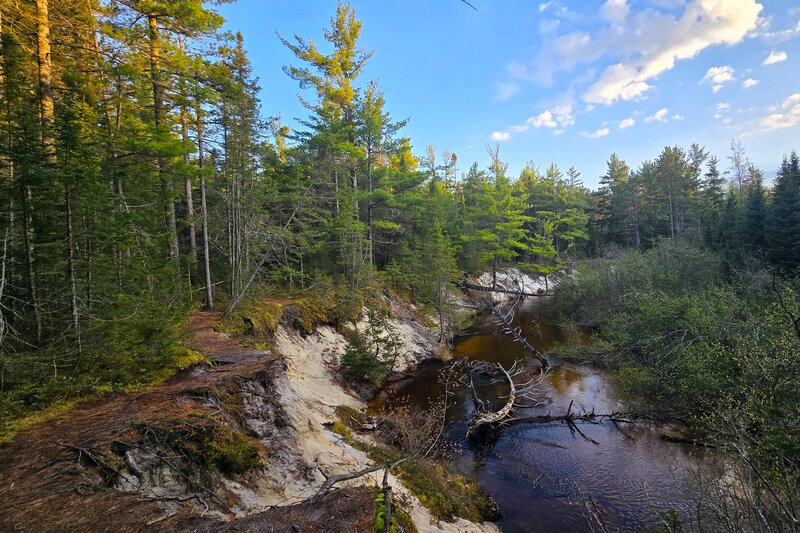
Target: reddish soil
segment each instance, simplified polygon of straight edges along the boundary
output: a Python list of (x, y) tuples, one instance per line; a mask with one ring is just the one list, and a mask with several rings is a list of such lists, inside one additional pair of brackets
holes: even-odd
[[(192, 519), (191, 508), (188, 503), (167, 520), (157, 502), (145, 500), (136, 494), (126, 493), (108, 487), (102, 472), (93, 461), (93, 457), (111, 456), (110, 447), (114, 441), (134, 440), (133, 422), (152, 422), (178, 416), (188, 411), (207, 408), (191, 397), (190, 392), (230, 382), (232, 378), (268, 368), (279, 360), (268, 352), (249, 349), (216, 330), (219, 313), (195, 312), (189, 318), (188, 344), (214, 361), (215, 365), (207, 368), (198, 367), (177, 375), (164, 385), (134, 394), (119, 393), (81, 404), (62, 418), (51, 420), (21, 432), (14, 441), (0, 449), (0, 531), (29, 531), (36, 532), (63, 531), (161, 531), (214, 530), (226, 527), (225, 523)], [(333, 506), (323, 523), (336, 515), (336, 505), (349, 505), (355, 496), (330, 500)], [(338, 531), (318, 528), (300, 531)], [(370, 505), (361, 509), (368, 511), (374, 507)], [(359, 531), (347, 528), (339, 531)]]

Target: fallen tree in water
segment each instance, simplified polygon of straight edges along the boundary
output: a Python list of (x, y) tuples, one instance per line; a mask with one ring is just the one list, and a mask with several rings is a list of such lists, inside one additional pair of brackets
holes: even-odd
[[(533, 395), (545, 373), (541, 373), (537, 376), (531, 377), (522, 383), (516, 383), (514, 379), (526, 371), (517, 360), (508, 371), (499, 363), (493, 363), (485, 361), (469, 361), (465, 359), (460, 361), (461, 367), (466, 371), (469, 378), (469, 386), (472, 392), (477, 413), (467, 431), (467, 435), (482, 427), (503, 424), (508, 420), (515, 408), (532, 407), (539, 404)], [(503, 407), (496, 411), (490, 410), (485, 402), (478, 396), (474, 382), (475, 375), (484, 379), (488, 378), (490, 382), (504, 384), (510, 389)]]
[(478, 291), (518, 295), (528, 297), (539, 297), (547, 295), (547, 291), (543, 290), (539, 292), (534, 293), (521, 290), (506, 289), (497, 287), (491, 287), (464, 282), (462, 282), (457, 285), (463, 289)]
[[(582, 412), (572, 412), (572, 401), (564, 414), (554, 415), (550, 413), (530, 416), (514, 416), (518, 410), (541, 405), (542, 401), (536, 395), (539, 386), (547, 374), (545, 370), (534, 376), (528, 377), (521, 383), (514, 378), (525, 375), (525, 368), (517, 361), (507, 370), (499, 363), (461, 360), (459, 364), (469, 377), (469, 384), (475, 406), (475, 415), (467, 430), (467, 437), (483, 429), (500, 429), (513, 424), (547, 423), (560, 422), (566, 424), (572, 432), (595, 444), (599, 443), (588, 436), (577, 426), (577, 422), (596, 423), (610, 420), (616, 427), (620, 423), (631, 423), (652, 418), (635, 413), (614, 412), (610, 413)], [(509, 391), (502, 407), (496, 410), (490, 409), (486, 401), (480, 398), (475, 385), (476, 378), (486, 380), (491, 384), (501, 384), (508, 387)]]
[(491, 306), (491, 312), (494, 320), (501, 328), (501, 333), (508, 334), (519, 344), (534, 357), (538, 360), (541, 365), (543, 370), (547, 370), (549, 366), (547, 359), (534, 347), (528, 342), (522, 334), (521, 326), (513, 327), (511, 323), (513, 319), (514, 310), (522, 298), (518, 298), (516, 302), (512, 305), (507, 313), (503, 314), (496, 305)]

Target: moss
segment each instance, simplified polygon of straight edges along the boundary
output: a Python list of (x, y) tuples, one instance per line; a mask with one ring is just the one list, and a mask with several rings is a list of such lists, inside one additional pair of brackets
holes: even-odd
[(157, 444), (164, 444), (182, 454), (193, 463), (208, 469), (213, 468), (228, 474), (242, 474), (262, 466), (259, 446), (243, 433), (216, 420), (198, 415), (156, 426), (140, 423), (133, 425), (137, 430), (152, 437)]
[(417, 317), (420, 323), (429, 329), (435, 330), (439, 327), (437, 322), (427, 313), (427, 310), (423, 310), (422, 312), (418, 313)]
[(46, 421), (62, 417), (83, 401), (96, 400), (115, 392), (135, 393), (162, 384), (179, 372), (194, 365), (208, 363), (208, 359), (201, 354), (184, 346), (181, 342), (174, 341), (166, 344), (159, 355), (161, 366), (140, 369), (140, 376), (128, 375), (118, 376), (111, 382), (94, 383), (90, 381), (91, 375), (80, 379), (67, 375), (38, 381), (31, 381), (15, 388), (10, 392), (0, 396), (0, 446), (10, 442), (20, 431)]
[(62, 417), (74, 408), (74, 406), (83, 399), (80, 398), (59, 402), (39, 411), (17, 419), (5, 420), (0, 425), (0, 446), (4, 445), (12, 441), (19, 432), (40, 423)]
[[(438, 520), (451, 521), (459, 517), (475, 522), (480, 522), (497, 519), (499, 515), (496, 504), (477, 483), (454, 472), (448, 464), (432, 459), (422, 459), (420, 460), (408, 460), (398, 465), (396, 473), (403, 483)], [(379, 447), (371, 447), (367, 453), (374, 461), (387, 464), (397, 461), (400, 457), (400, 453)]]
[[(500, 515), (495, 501), (490, 498), (476, 482), (454, 472), (449, 464), (433, 459), (412, 459), (401, 462), (394, 471), (403, 483), (438, 520), (453, 521), (457, 516), (475, 522), (480, 522), (497, 519)], [(356, 429), (365, 419), (364, 415), (351, 407), (342, 405), (336, 408), (336, 413), (339, 419), (333, 427), (339, 427), (349, 435), (348, 444), (366, 453), (375, 463), (384, 465), (394, 463), (404, 457), (400, 451), (392, 447), (369, 444), (354, 438), (350, 428)]]
[(295, 303), (299, 310), (299, 315), (294, 321), (294, 326), (303, 334), (312, 334), (320, 324), (328, 323), (329, 319), (327, 311), (329, 307), (323, 299), (317, 296), (297, 299)]
[(366, 423), (367, 419), (365, 414), (353, 407), (346, 405), (340, 405), (335, 408), (335, 413), (341, 423), (353, 430), (358, 430), (362, 424)]
[(152, 381), (148, 385), (153, 386), (162, 384), (177, 373), (181, 371), (196, 365), (209, 363), (209, 359), (197, 351), (188, 348), (181, 344), (177, 343), (167, 348), (168, 352), (165, 354), (170, 362), (169, 365), (154, 374)]
[(200, 462), (207, 467), (215, 467), (223, 472), (231, 474), (241, 474), (260, 467), (262, 463), (258, 447), (244, 434), (232, 430), (227, 426), (220, 426), (213, 433), (210, 439), (203, 440), (199, 455)]
[(337, 421), (330, 427), (330, 431), (339, 435), (342, 436), (346, 443), (350, 443), (354, 442), (354, 438), (352, 433), (350, 429), (341, 422)]
[(221, 322), (221, 327), (223, 331), (233, 336), (249, 335), (264, 338), (269, 337), (276, 332), (284, 309), (283, 304), (269, 300), (263, 295), (249, 300), (232, 313), (228, 314)]

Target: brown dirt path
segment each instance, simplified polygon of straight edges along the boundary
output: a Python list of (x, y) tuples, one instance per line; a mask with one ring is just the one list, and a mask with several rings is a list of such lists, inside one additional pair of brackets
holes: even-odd
[(225, 382), (238, 374), (244, 374), (263, 369), (278, 359), (268, 352), (253, 350), (245, 347), (214, 329), (220, 314), (207, 312), (195, 312), (190, 315), (188, 344), (215, 362), (216, 366), (192, 369), (177, 375), (164, 385), (138, 393), (119, 393), (82, 403), (62, 418), (51, 420), (23, 431), (10, 443), (0, 450), (0, 531), (33, 531), (38, 532), (61, 531), (152, 531), (156, 529), (173, 529), (177, 520), (188, 517), (188, 508), (170, 520), (146, 525), (163, 516), (157, 504), (134, 495), (107, 488), (99, 469), (85, 466), (93, 459), (79, 450), (107, 452), (113, 441), (131, 438), (133, 422), (157, 420), (199, 406), (187, 393)]

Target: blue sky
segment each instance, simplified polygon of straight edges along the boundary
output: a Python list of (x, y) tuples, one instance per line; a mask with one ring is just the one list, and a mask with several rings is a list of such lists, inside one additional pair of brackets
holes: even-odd
[[(486, 145), (500, 144), (501, 155), (515, 175), (530, 160), (543, 169), (553, 161), (565, 170), (574, 164), (587, 186), (595, 187), (613, 151), (634, 167), (657, 156), (663, 146), (699, 143), (724, 160), (732, 139), (741, 139), (751, 160), (772, 177), (784, 154), (800, 147), (800, 7), (793, 1), (719, 0), (470, 0), (476, 11), (459, 0), (352, 0), (359, 19), (363, 21), (361, 45), (376, 52), (363, 74), (364, 83), (375, 78), (385, 92), (387, 108), (395, 119), (411, 118), (403, 134), (410, 137), (419, 156), (428, 144), (457, 153), (462, 172), (474, 161), (487, 165)], [(336, 8), (335, 0), (241, 0), (220, 9), (232, 31), (242, 31), (262, 92), (263, 113), (278, 115), (293, 128), (307, 112), (297, 100), (298, 84), (283, 73), (281, 66), (298, 62), (276, 37), (276, 30), (286, 37), (296, 34), (323, 44), (322, 34)]]

